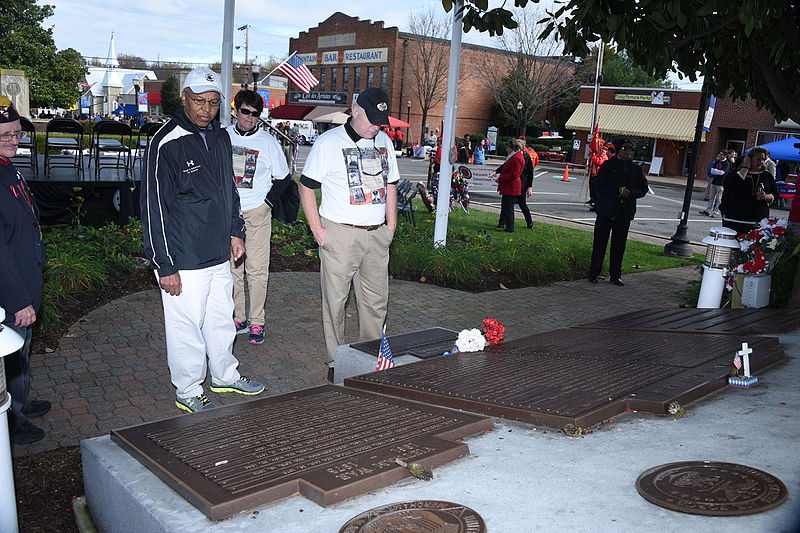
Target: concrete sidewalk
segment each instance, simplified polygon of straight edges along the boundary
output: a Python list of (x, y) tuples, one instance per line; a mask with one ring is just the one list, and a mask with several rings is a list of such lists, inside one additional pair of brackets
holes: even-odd
[[(109, 430), (181, 414), (174, 404), (174, 392), (166, 365), (163, 317), (159, 295), (155, 288), (118, 299), (86, 315), (68, 330), (55, 353), (32, 355), (32, 397), (53, 401), (52, 411), (34, 422), (46, 431), (45, 439), (33, 445), (13, 448), (16, 456), (76, 445), (85, 438), (108, 434)], [(459, 330), (478, 326), (484, 317), (494, 317), (506, 325), (509, 339), (599, 319), (636, 309), (678, 307), (677, 292), (698, 275), (694, 266), (628, 275), (623, 289), (604, 282), (594, 286), (584, 280), (560, 282), (547, 286), (475, 294), (405, 281), (391, 280), (387, 324), (390, 335), (436, 326)], [(320, 313), (319, 273), (272, 273), (267, 304), (266, 342), (261, 346), (247, 344), (241, 335), (234, 348), (242, 373), (267, 382), (269, 395), (324, 384), (323, 343)], [(350, 303), (346, 342), (358, 341), (355, 307)], [(248, 400), (236, 394), (213, 394), (205, 387), (211, 400), (224, 405)]]

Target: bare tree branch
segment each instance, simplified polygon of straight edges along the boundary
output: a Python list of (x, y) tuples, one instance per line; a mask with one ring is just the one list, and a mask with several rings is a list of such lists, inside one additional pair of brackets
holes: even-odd
[(556, 107), (564, 97), (576, 91), (578, 83), (575, 74), (576, 66), (571, 57), (561, 56), (561, 46), (553, 39), (541, 39), (542, 27), (536, 22), (544, 17), (541, 11), (529, 8), (515, 10), (514, 18), (519, 24), (517, 28), (505, 32), (497, 38), (499, 48), (505, 53), (484, 58), (484, 63), (475, 71), (481, 76), (493, 95), (499, 113), (508, 123), (515, 124), (519, 118), (517, 108), (518, 101), (523, 103), (522, 120), (525, 126), (536, 123), (541, 114)]
[(424, 136), (424, 130), (429, 111), (446, 99), (450, 49), (448, 38), (450, 27), (449, 20), (430, 7), (428, 10), (410, 14), (408, 24), (410, 31), (415, 37), (409, 40), (407, 78), (411, 94), (419, 105), (422, 115), (420, 141)]

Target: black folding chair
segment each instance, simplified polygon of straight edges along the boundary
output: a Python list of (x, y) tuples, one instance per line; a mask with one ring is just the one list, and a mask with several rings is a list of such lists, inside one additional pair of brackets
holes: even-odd
[[(124, 170), (126, 179), (130, 171), (131, 153), (131, 147), (133, 135), (130, 125), (115, 121), (98, 122), (94, 129), (91, 148), (91, 158), (95, 168), (95, 179), (99, 180), (101, 169), (106, 168)], [(119, 138), (113, 137), (107, 137), (108, 135), (119, 136)]]
[(134, 151), (133, 160), (131, 166), (131, 171), (134, 171), (137, 159), (144, 159), (146, 151), (149, 146), (152, 136), (164, 125), (161, 123), (152, 123), (148, 122), (143, 124), (139, 129)]
[[(83, 138), (84, 132), (83, 125), (74, 119), (57, 118), (49, 121), (46, 130), (45, 153), (45, 173), (49, 174), (51, 168), (74, 168), (81, 174), (83, 170)], [(65, 134), (69, 136), (61, 137), (53, 136), (56, 133)]]
[(413, 204), (413, 200), (417, 193), (417, 189), (413, 187), (413, 193), (411, 181), (405, 178), (399, 182), (396, 187), (397, 191), (397, 206), (398, 212), (405, 216), (407, 221), (411, 222), (412, 226), (416, 228), (415, 219), (415, 210)]
[(20, 117), (21, 130), (24, 132), (24, 136), (19, 140), (18, 148), (27, 150), (29, 154), (19, 154), (11, 159), (15, 166), (19, 168), (31, 168), (32, 172), (35, 177), (38, 173), (38, 155), (36, 143), (36, 132), (34, 124), (28, 119), (24, 117)]

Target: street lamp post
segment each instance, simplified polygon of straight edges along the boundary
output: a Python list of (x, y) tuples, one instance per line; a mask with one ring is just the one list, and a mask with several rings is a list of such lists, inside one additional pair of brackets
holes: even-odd
[(517, 136), (519, 137), (523, 135), (523, 115), (522, 117), (523, 103), (520, 101), (518, 101), (516, 106), (518, 113), (518, 121)]
[(135, 101), (134, 100), (135, 110), (134, 117), (136, 118), (138, 124), (139, 110), (139, 102), (140, 80), (137, 76), (132, 81), (134, 89)]
[(407, 146), (410, 143), (410, 111), (412, 106), (412, 102), (410, 100), (406, 102), (407, 114), (407, 118), (406, 122), (409, 123), (409, 126), (405, 129), (407, 129), (406, 136), (406, 142)]
[(253, 68), (252, 74), (253, 78), (253, 90), (257, 92), (257, 85), (258, 79), (260, 75), (260, 70), (259, 66), (255, 65)]

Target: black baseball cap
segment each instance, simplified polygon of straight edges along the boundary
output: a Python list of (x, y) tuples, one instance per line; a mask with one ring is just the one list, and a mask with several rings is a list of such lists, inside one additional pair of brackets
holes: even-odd
[(375, 87), (371, 87), (359, 93), (355, 103), (364, 110), (368, 119), (373, 125), (384, 126), (389, 126), (389, 99), (387, 94), (383, 89)]

